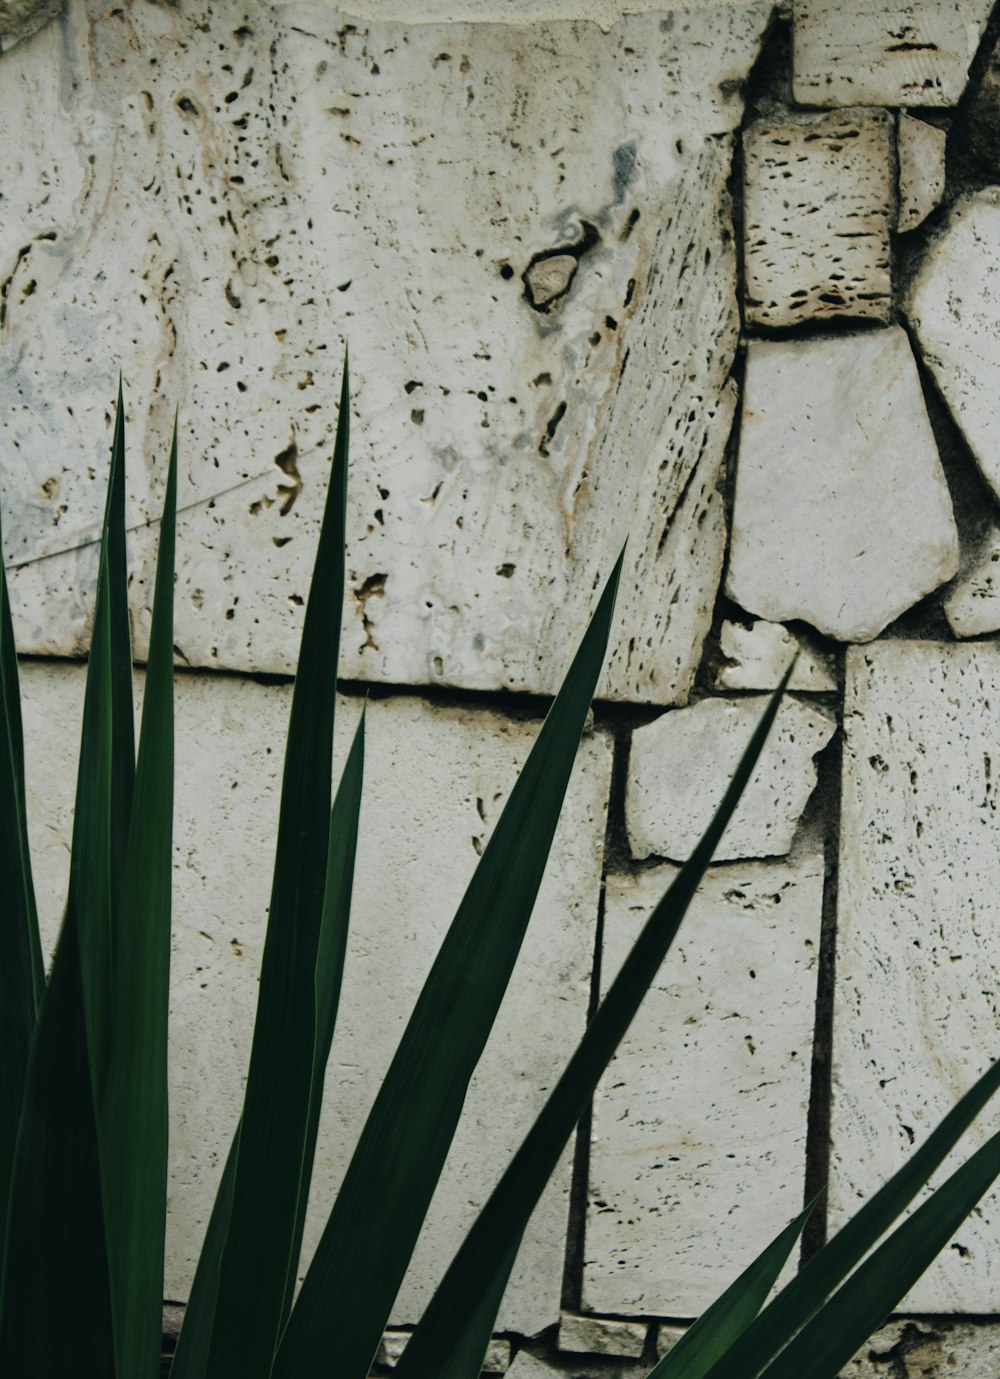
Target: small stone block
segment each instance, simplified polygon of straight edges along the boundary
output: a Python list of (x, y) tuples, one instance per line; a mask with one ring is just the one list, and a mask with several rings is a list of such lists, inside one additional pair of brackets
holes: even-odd
[(563, 1351), (587, 1354), (639, 1358), (643, 1351), (648, 1330), (647, 1324), (564, 1313), (561, 1317), (558, 1338), (558, 1348)]
[(896, 1319), (874, 1333), (860, 1353), (842, 1372), (841, 1379), (937, 1379), (944, 1376), (959, 1376), (963, 1379), (995, 1379), (1000, 1370), (1000, 1327), (995, 1323), (975, 1323), (954, 1319)]
[(658, 1326), (656, 1344), (657, 1358), (661, 1359), (673, 1348), (686, 1332), (687, 1328), (663, 1323)]
[(510, 1365), (510, 1359), (511, 1345), (509, 1341), (501, 1338), (493, 1338), (487, 1350), (483, 1365), (483, 1372), (487, 1374), (505, 1374)]
[(837, 690), (830, 657), (819, 651), (806, 647), (801, 639), (780, 624), (758, 619), (749, 627), (729, 621), (723, 622), (720, 633), (720, 647), (723, 663), (715, 676), (715, 687), (724, 690), (772, 690), (777, 687), (793, 656), (798, 652), (798, 661), (787, 688), (800, 692), (831, 692)]
[(898, 124), (899, 204), (897, 228), (902, 233), (916, 228), (940, 202), (945, 186), (945, 163), (947, 136), (946, 131), (902, 112)]
[(756, 123), (744, 133), (744, 241), (746, 318), (750, 325), (782, 327), (839, 316), (888, 321), (891, 304), (889, 232), (894, 202), (892, 183), (892, 119), (882, 110), (845, 110), (830, 114)]
[(972, 570), (957, 584), (944, 601), (944, 611), (950, 627), (955, 636), (961, 638), (981, 636), (1000, 630), (1000, 528), (994, 527), (984, 552)]

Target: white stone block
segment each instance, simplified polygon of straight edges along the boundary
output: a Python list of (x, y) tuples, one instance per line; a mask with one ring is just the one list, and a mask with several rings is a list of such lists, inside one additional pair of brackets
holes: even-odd
[(945, 130), (902, 112), (899, 117), (897, 142), (899, 201), (897, 228), (901, 233), (911, 230), (920, 224), (940, 202), (945, 187), (947, 134)]
[(715, 688), (726, 690), (772, 690), (777, 687), (793, 656), (798, 653), (798, 661), (789, 683), (791, 691), (808, 692), (833, 692), (837, 687), (832, 668), (832, 658), (818, 649), (806, 645), (802, 639), (780, 624), (757, 620), (748, 627), (731, 621), (724, 621), (720, 631), (721, 664), (715, 676)]
[(969, 67), (991, 11), (991, 0), (854, 0), (847, 11), (841, 0), (793, 0), (793, 99), (804, 104), (826, 106), (866, 103), (890, 106), (942, 107), (956, 105), (962, 93)]
[(662, 1359), (677, 1343), (685, 1333), (687, 1328), (665, 1324), (660, 1324), (657, 1330), (656, 1347), (658, 1359)]
[[(927, 642), (888, 641), (848, 651), (833, 1056), (832, 1156), (829, 1199), (831, 1225), (836, 1229), (903, 1163), (996, 1055), (997, 985), (1000, 951), (997, 869), (1000, 820), (996, 806), (998, 746), (996, 688), (1000, 681), (1000, 647), (992, 644), (952, 645)], [(996, 1252), (997, 1194), (989, 1193), (903, 1302), (900, 1311), (989, 1313), (1000, 1310), (1000, 1263)], [(939, 1184), (995, 1127), (981, 1120), (933, 1180)]]
[[(0, 180), (6, 196), (0, 243), (8, 369), (0, 375), (0, 426), (8, 561), (40, 568), (15, 580), (21, 622), (40, 636), (24, 649), (74, 651), (86, 642), (88, 590), (66, 596), (76, 550), (97, 538), (117, 367), (128, 384), (133, 459), (129, 513), (140, 568), (133, 585), (138, 648), (143, 648), (151, 539), (143, 524), (158, 519), (173, 409), (179, 403), (181, 471), (177, 642), (188, 665), (286, 673), (293, 665), (315, 539), (335, 422), (343, 341), (351, 337), (355, 423), (343, 673), (352, 679), (547, 692), (556, 689), (597, 593), (629, 535), (618, 628), (603, 692), (614, 698), (683, 703), (695, 673), (720, 577), (725, 531), (717, 484), (735, 405), (731, 374), (739, 328), (728, 180), (742, 90), (770, 16), (768, 0), (625, 17), (610, 36), (576, 19), (533, 24), (350, 22), (324, 3), (259, 4), (250, 23), (234, 0), (186, 9), (141, 4), (96, 25), (73, 0), (64, 36), (53, 29), (43, 63), (26, 43), (5, 56), (0, 95)], [(578, 259), (570, 288), (541, 313), (526, 299), (523, 273), (551, 253)]]
[(649, 1327), (645, 1324), (592, 1316), (585, 1316), (563, 1313), (560, 1319), (558, 1338), (558, 1349), (563, 1351), (587, 1354), (637, 1358), (642, 1356)]
[[(624, 1315), (698, 1316), (801, 1208), (824, 866), (820, 857), (805, 857), (790, 863), (755, 863), (715, 868), (707, 874), (666, 960), (595, 1096), (582, 1303), (587, 1309)], [(650, 911), (677, 873), (671, 866), (608, 878), (601, 985), (606, 990)]]
[(886, 111), (858, 109), (817, 116), (793, 117), (753, 124), (744, 132), (744, 246), (746, 318), (749, 324), (778, 327), (844, 316), (888, 321), (891, 307), (891, 271), (888, 236), (895, 201), (892, 183), (893, 123)]
[(726, 592), (741, 606), (772, 621), (805, 620), (828, 636), (847, 641), (868, 641), (913, 604), (953, 576), (958, 568), (957, 530), (907, 334), (897, 327), (856, 336), (788, 342), (753, 342), (749, 345)]
[(910, 292), (909, 313), (924, 358), (989, 484), (1000, 495), (1000, 452), (996, 440), (1000, 426), (1000, 189), (989, 189), (966, 198), (953, 209), (943, 233), (932, 245)]
[[(177, 784), (171, 1032), (171, 1146), (166, 1295), (184, 1299), (240, 1105), (250, 1041), (276, 828), (277, 792), (290, 698), (288, 689), (224, 677), (183, 676), (177, 681)], [(368, 711), (366, 774), (351, 937), (337, 1032), (330, 1064), (305, 1245), (311, 1253), (370, 1104), (435, 953), (538, 726), (487, 712), (437, 707), (406, 697), (372, 702)], [(442, 1272), (583, 1030), (588, 1001), (610, 770), (610, 746), (596, 734), (583, 742), (536, 910), (492, 1040), (478, 1071), (438, 1194), (392, 1320), (398, 1325), (416, 1322)], [(23, 668), (29, 819), (46, 943), (51, 946), (64, 898), (83, 677), (79, 668), (30, 663)], [(566, 1155), (536, 1214), (501, 1315), (500, 1328), (532, 1333), (559, 1318), (571, 1155)], [(342, 760), (360, 709), (356, 698), (340, 705), (338, 760)]]
[(933, 1379), (937, 1376), (955, 1375), (965, 1379), (994, 1379), (1000, 1367), (1000, 1329), (994, 1324), (969, 1323), (956, 1319), (916, 1319), (894, 1320), (875, 1333), (857, 1358), (842, 1371), (841, 1379)]
[(944, 611), (952, 632), (958, 637), (980, 636), (1000, 630), (1000, 527), (993, 525), (984, 550), (972, 570), (960, 581), (944, 600)]
[[(652, 723), (633, 731), (626, 794), (626, 820), (632, 856), (642, 859), (654, 855), (683, 861), (690, 855), (715, 812), (768, 702), (766, 695), (730, 699), (706, 699), (688, 708), (666, 712)], [(814, 758), (835, 733), (835, 721), (823, 711), (788, 698), (782, 704), (758, 764), (720, 842), (714, 860), (785, 855), (790, 848), (797, 824), (817, 780)]]

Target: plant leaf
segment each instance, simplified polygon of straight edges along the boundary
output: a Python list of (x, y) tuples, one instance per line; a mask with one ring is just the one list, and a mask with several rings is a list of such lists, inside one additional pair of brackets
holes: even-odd
[(27, 834), (23, 742), (17, 663), (6, 578), (0, 554), (0, 874), (5, 878), (6, 896), (0, 923), (0, 1271), (2, 1267), (8, 1200), (16, 1140), (32, 1038), (44, 989), (44, 975)]
[(338, 647), (344, 596), (344, 562), (349, 421), (348, 369), (345, 361), (333, 470), (305, 618), (287, 742), (274, 873), (256, 1019), (236, 1163), (230, 1224), (221, 1257), (208, 1369), (213, 1379), (267, 1379), (282, 1320), (286, 1285), (291, 1269), (312, 1091), (317, 1019), (315, 981), (324, 898), (331, 796), (332, 752)]
[(861, 1266), (764, 1372), (764, 1379), (798, 1379), (807, 1372), (813, 1379), (834, 1379), (937, 1256), (1000, 1172), (1000, 1131), (970, 1156)]
[[(670, 947), (686, 911), (755, 766), (795, 663), (772, 697), (707, 830), (650, 917), (587, 1028), (582, 1039), (546, 1103), (455, 1256), (396, 1367), (396, 1379), (476, 1379), (478, 1368), (469, 1364), (470, 1344), (463, 1331), (465, 1319), (477, 1319), (483, 1295), (496, 1293), (495, 1260), (512, 1257), (510, 1244), (518, 1242), (577, 1122)], [(480, 1365), (490, 1333), (480, 1330)]]
[(107, 1077), (101, 1111), (103, 1160), (118, 1372), (136, 1379), (158, 1379), (160, 1361), (168, 1135), (167, 1046), (170, 951), (173, 788), (173, 599), (177, 472), (177, 436), (175, 420), (161, 527), (137, 772), (120, 896), (120, 919), (114, 951), (114, 1016)]
[(755, 1379), (815, 1313), (906, 1208), (1000, 1086), (1000, 1060), (975, 1083), (900, 1170), (846, 1224), (764, 1310), (735, 1345), (713, 1367), (706, 1379)]
[(740, 1336), (757, 1315), (775, 1284), (814, 1207), (814, 1201), (778, 1235), (752, 1263), (694, 1323), (649, 1374), (648, 1379), (704, 1379), (713, 1364)]
[(473, 1070), (485, 1045), (516, 960), (543, 874), (588, 709), (604, 658), (621, 564), (619, 559), (558, 696), (552, 705), (430, 971), (366, 1123), (279, 1348), (274, 1371), (276, 1379), (295, 1379), (323, 1368), (327, 1356), (336, 1353), (338, 1379), (366, 1378), (449, 1148)]

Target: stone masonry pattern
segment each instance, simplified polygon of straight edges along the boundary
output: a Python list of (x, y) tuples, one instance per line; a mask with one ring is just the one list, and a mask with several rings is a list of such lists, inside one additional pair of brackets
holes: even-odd
[[(1000, 811), (1000, 7), (987, 0), (690, 0), (357, 0), (342, 11), (325, 0), (0, 0), (0, 467), (4, 552), (22, 669), (31, 841), (47, 950), (55, 944), (66, 879), (79, 719), (118, 369), (126, 379), (130, 590), (134, 651), (145, 657), (169, 428), (179, 407), (180, 497), (176, 599), (177, 728), (170, 1175), (164, 1346), (174, 1339), (241, 1099), (263, 937), (286, 717), (349, 340), (353, 425), (337, 770), (368, 693), (368, 758), (352, 930), (305, 1243), (307, 1261), (413, 1000), (617, 556), (628, 538), (612, 643), (526, 944), (373, 1373), (390, 1373), (443, 1270), (651, 911), (709, 820), (770, 693), (799, 656), (770, 740), (675, 944), (535, 1214), (499, 1316), (485, 1371), (521, 1379), (637, 1379), (826, 1182), (801, 1255), (806, 1260), (903, 1161), (997, 1053)], [(842, 1379), (994, 1379), (1000, 1371), (1000, 1196), (990, 1192)]]

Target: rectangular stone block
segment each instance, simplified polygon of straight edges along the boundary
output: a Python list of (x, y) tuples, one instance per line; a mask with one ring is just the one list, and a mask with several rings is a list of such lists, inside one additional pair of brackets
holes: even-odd
[[(829, 1201), (831, 1225), (838, 1228), (901, 1165), (995, 1057), (1000, 949), (998, 896), (997, 688), (1000, 683), (1000, 647), (994, 644), (956, 645), (912, 641), (886, 641), (848, 651), (833, 1054), (832, 1156)], [(1000, 1310), (1000, 1270), (996, 1247), (998, 1207), (996, 1191), (986, 1196), (900, 1306), (899, 1311), (991, 1313)], [(983, 1119), (931, 1181), (939, 1184), (996, 1126)]]
[[(290, 690), (229, 677), (178, 677), (174, 917), (171, 998), (171, 1141), (166, 1296), (185, 1298), (239, 1109), (250, 1046), (275, 838), (279, 783)], [(305, 1247), (310, 1257), (368, 1110), (442, 937), (538, 728), (491, 712), (433, 706), (415, 698), (394, 698), (369, 704), (364, 796), (348, 957), (324, 1104)], [(397, 1325), (414, 1323), (489, 1190), (521, 1138), (583, 1030), (588, 1003), (611, 759), (609, 741), (596, 734), (583, 741), (535, 913), (491, 1041), (468, 1096), (462, 1123), (393, 1319)], [(27, 664), (23, 669), (29, 823), (47, 951), (51, 949), (64, 902), (83, 675), (79, 667)], [(571, 1162), (567, 1153), (534, 1216), (497, 1328), (532, 1333), (558, 1320)], [(340, 701), (337, 758), (342, 761), (360, 710), (357, 698)]]
[[(583, 1303), (587, 1309), (621, 1315), (694, 1317), (712, 1302), (801, 1208), (823, 877), (822, 859), (807, 856), (798, 860), (715, 867), (707, 874), (665, 962), (595, 1096), (585, 1243)], [(654, 905), (678, 872), (667, 865), (633, 875), (608, 877), (601, 982), (605, 991)]]

